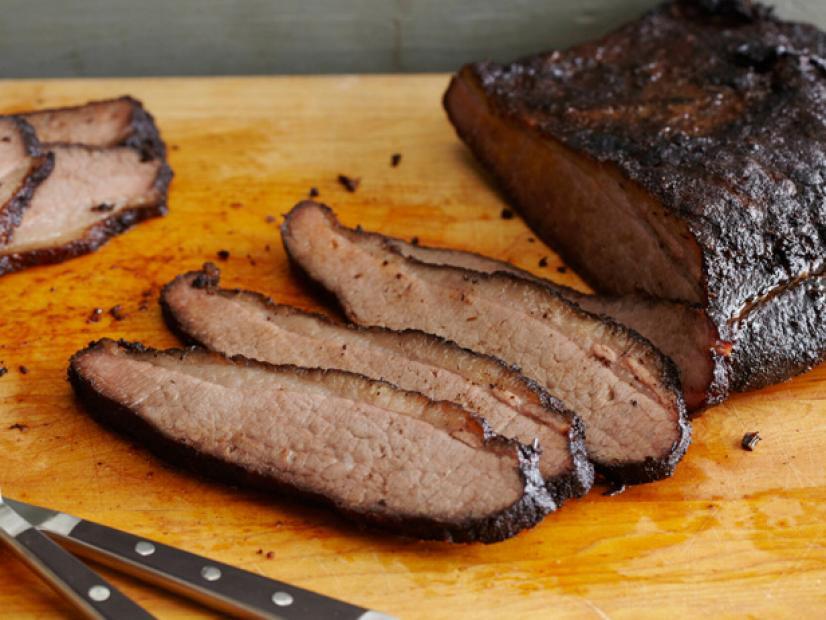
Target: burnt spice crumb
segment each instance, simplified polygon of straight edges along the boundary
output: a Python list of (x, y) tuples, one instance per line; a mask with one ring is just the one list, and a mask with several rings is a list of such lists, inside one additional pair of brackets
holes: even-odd
[(391, 155), (391, 165), (392, 167), (396, 167), (400, 164), (402, 157), (403, 156), (399, 153), (395, 153)]
[(746, 432), (743, 436), (741, 443), (741, 447), (745, 450), (749, 451), (753, 451), (757, 444), (763, 439), (756, 430), (755, 432)]
[(122, 321), (127, 317), (123, 310), (122, 306), (118, 304), (109, 309), (109, 313), (112, 318), (118, 321)]
[(8, 370), (5, 366), (1, 365), (0, 366), (0, 377), (3, 377), (6, 373), (7, 375)]
[(20, 365), (18, 371), (19, 369), (20, 374), (26, 375), (29, 371), (27, 367), (23, 365)]
[(231, 253), (227, 250), (223, 249), (219, 250), (216, 254), (219, 260), (225, 261), (229, 259)]
[(310, 197), (318, 197), (319, 195), (319, 191), (315, 186), (311, 187), (308, 193)]
[(87, 319), (86, 323), (95, 323), (99, 322), (103, 313), (103, 308), (94, 308), (91, 312)]
[(558, 271), (556, 272), (563, 274), (567, 273), (567, 267), (565, 266), (558, 266), (556, 270)]
[(637, 400), (633, 399), (632, 398), (630, 402), (633, 407), (637, 407), (638, 405), (638, 404)]
[(21, 432), (25, 432), (28, 428), (29, 427), (25, 424), (21, 423), (14, 423), (8, 427), (8, 430), (17, 430)]
[(513, 219), (514, 215), (513, 211), (507, 208), (503, 208), (501, 211), (500, 215), (501, 219), (508, 220)]
[(339, 174), (337, 179), (340, 184), (349, 192), (354, 192), (358, 189), (361, 179), (359, 178), (354, 178), (343, 174)]
[(274, 555), (275, 554), (271, 551), (267, 552), (265, 557), (269, 560), (273, 559)]
[(387, 266), (389, 263), (389, 261), (385, 259), (385, 260), (382, 261), (382, 266)]
[(411, 238), (411, 244), (414, 245), (419, 245), (419, 238), (416, 236), (415, 236)]
[(548, 265), (548, 261), (547, 257), (543, 257), (539, 260), (538, 265), (540, 267), (545, 267)]

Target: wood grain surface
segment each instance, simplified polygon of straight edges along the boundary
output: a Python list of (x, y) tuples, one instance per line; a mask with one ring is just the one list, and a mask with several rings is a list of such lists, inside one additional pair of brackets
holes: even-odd
[[(64, 376), (69, 355), (99, 336), (125, 337), (159, 347), (178, 344), (163, 326), (157, 303), (158, 288), (179, 272), (197, 267), (224, 248), (232, 254), (221, 266), (225, 285), (251, 288), (308, 309), (319, 305), (288, 271), (277, 227), (282, 215), (314, 185), (345, 222), (408, 238), (486, 253), (569, 285), (582, 286), (573, 273), (559, 273), (560, 259), (534, 238), (520, 219), (502, 220), (503, 202), (454, 135), (439, 105), (448, 76), (252, 78), (3, 82), (0, 91), (0, 112), (67, 104), (128, 93), (143, 99), (160, 124), (175, 173), (168, 217), (141, 225), (89, 257), (0, 277), (0, 357), (9, 371), (0, 381), (0, 488), (9, 496), (51, 506), (404, 618), (817, 618), (826, 614), (826, 367), (782, 385), (734, 398), (694, 422), (694, 443), (673, 478), (605, 498), (599, 488), (514, 539), (493, 546), (422, 543), (358, 530), (326, 511), (258, 493), (224, 487), (168, 467), (140, 448), (99, 428), (76, 405)], [(24, 618), (61, 616), (68, 609), (5, 550), (0, 550), (0, 615)], [(118, 578), (127, 592), (161, 618), (203, 617), (205, 611), (159, 591)], [(127, 317), (119, 322), (105, 312), (99, 322), (86, 321), (94, 309), (121, 305)], [(743, 432), (758, 430), (764, 438), (753, 453), (739, 448)], [(339, 173), (362, 178), (358, 191), (350, 194), (335, 181)], [(403, 154), (397, 169), (389, 164), (394, 152)]]

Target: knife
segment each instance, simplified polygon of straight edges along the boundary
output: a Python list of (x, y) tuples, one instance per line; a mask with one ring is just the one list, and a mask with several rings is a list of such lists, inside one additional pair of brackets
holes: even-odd
[(12, 550), (61, 595), (86, 617), (97, 620), (146, 620), (154, 618), (143, 609), (76, 558), (35, 528), (23, 517), (18, 514), (0, 494), (0, 536)]
[(74, 553), (188, 597), (208, 606), (239, 617), (287, 620), (395, 620), (392, 616), (360, 607), (307, 590), (268, 578), (151, 540), (53, 510), (6, 498), (6, 503), (38, 529), (46, 533)]

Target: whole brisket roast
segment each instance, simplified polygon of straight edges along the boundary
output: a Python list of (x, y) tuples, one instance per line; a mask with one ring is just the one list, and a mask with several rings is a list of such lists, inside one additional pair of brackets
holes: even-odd
[(585, 494), (592, 484), (593, 470), (585, 452), (582, 423), (556, 400), (517, 372), (494, 358), (477, 354), (434, 336), (413, 330), (401, 332), (334, 323), (324, 317), (275, 303), (257, 292), (220, 289), (220, 273), (216, 266), (208, 263), (202, 270), (180, 275), (164, 287), (160, 300), (167, 323), (186, 343), (201, 345), (224, 355), (240, 355), (268, 363), (343, 370), (386, 381), (406, 390), (417, 391), (434, 400), (452, 401), (483, 417), (496, 433), (530, 445), (536, 439), (541, 450), (539, 471), (558, 505), (568, 498)]
[(398, 329), (414, 328), (441, 336), (469, 349), (497, 357), (515, 365), (575, 411), (585, 421), (588, 455), (607, 476), (624, 483), (646, 482), (670, 475), (687, 448), (690, 434), (676, 370), (672, 362), (638, 334), (608, 319), (588, 313), (542, 285), (502, 272), (487, 274), (451, 266), (428, 264), (403, 256), (385, 236), (342, 227), (328, 207), (307, 200), (294, 208), (284, 220), (282, 236), (288, 255), (306, 274), (336, 297), (349, 318), (356, 323)]
[(607, 316), (640, 333), (674, 361), (679, 370), (687, 408), (693, 412), (723, 400), (728, 392), (729, 361), (725, 349), (727, 343), (721, 341), (715, 327), (701, 307), (685, 303), (655, 298), (649, 295), (633, 294), (615, 296), (587, 294), (533, 275), (508, 263), (467, 251), (428, 247), (399, 240), (389, 240), (395, 249), (405, 255), (427, 263), (451, 265), (486, 273), (503, 271), (542, 285), (592, 313)]
[(431, 401), (426, 397), (351, 373), (270, 365), (238, 357), (231, 359), (201, 349), (157, 351), (129, 343), (101, 340), (72, 356), (68, 376), (81, 402), (98, 421), (138, 440), (163, 457), (230, 482), (292, 492), (322, 500), (356, 521), (383, 527), (399, 534), (461, 542), (497, 542), (535, 524), (555, 506), (537, 471), (537, 455), (531, 448), (491, 434), (480, 419), (453, 403)]
[(823, 273), (826, 262), (826, 35), (813, 26), (779, 21), (766, 8), (745, 0), (677, 0), (663, 5), (601, 39), (565, 50), (545, 53), (505, 65), (483, 62), (465, 66), (454, 78), (444, 98), (447, 112), (459, 135), (493, 175), (532, 228), (601, 293), (622, 294), (637, 292), (701, 305), (731, 352), (731, 386), (741, 391), (785, 379), (823, 360), (826, 322), (816, 319), (824, 305)]

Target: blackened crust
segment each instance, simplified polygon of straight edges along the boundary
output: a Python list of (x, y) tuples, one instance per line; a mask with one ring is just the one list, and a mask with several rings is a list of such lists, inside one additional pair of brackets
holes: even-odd
[(738, 335), (731, 357), (735, 381), (733, 388), (738, 391), (748, 391), (783, 381), (810, 369), (826, 360), (826, 273), (803, 280), (796, 285), (757, 305), (737, 328)]
[[(559, 507), (567, 499), (585, 496), (593, 484), (593, 472), (588, 460), (585, 444), (585, 432), (582, 420), (551, 395), (535, 381), (520, 374), (519, 369), (492, 356), (471, 351), (443, 338), (414, 329), (403, 330), (399, 332), (381, 327), (368, 327), (347, 323), (346, 328), (363, 333), (413, 333), (444, 346), (487, 359), (513, 373), (514, 378), (537, 395), (542, 406), (552, 415), (562, 416), (570, 424), (568, 436), (573, 468), (561, 476), (545, 480), (546, 487)], [(163, 317), (169, 329), (185, 344), (209, 348), (188, 330), (168, 302), (168, 292), (179, 283), (192, 280), (190, 285), (199, 289), (205, 289), (208, 293), (229, 296), (242, 295), (253, 298), (265, 308), (287, 308), (292, 312), (309, 316), (326, 323), (333, 324), (326, 316), (275, 303), (271, 298), (258, 292), (241, 289), (220, 289), (220, 270), (215, 264), (207, 262), (200, 271), (187, 272), (176, 277), (162, 288), (159, 300)]]
[(165, 160), (167, 154), (165, 144), (161, 137), (153, 116), (143, 107), (142, 102), (129, 96), (122, 97), (131, 104), (132, 110), (131, 126), (132, 130), (129, 137), (124, 141), (123, 145), (132, 147), (140, 152), (144, 160), (159, 159)]
[(35, 189), (51, 172), (54, 166), (54, 155), (50, 152), (43, 152), (32, 128), (26, 121), (18, 117), (12, 117), (20, 133), (27, 151), (32, 158), (30, 168), (23, 181), (6, 204), (0, 206), (0, 246), (7, 243), (12, 239), (14, 230), (21, 222), (24, 212), (28, 207)]
[(597, 471), (609, 480), (622, 484), (641, 484), (666, 478), (672, 475), (677, 464), (683, 457), (691, 441), (691, 427), (688, 421), (678, 371), (672, 360), (664, 355), (643, 337), (608, 317), (601, 317), (586, 311), (564, 298), (557, 292), (507, 272), (483, 273), (455, 267), (425, 263), (403, 255), (393, 244), (393, 239), (374, 232), (367, 232), (359, 228), (353, 229), (343, 227), (329, 206), (309, 200), (298, 202), (286, 216), (281, 226), (281, 235), (286, 254), (298, 273), (317, 287), (327, 290), (321, 282), (313, 278), (292, 255), (287, 241), (291, 234), (290, 227), (292, 218), (305, 208), (321, 208), (333, 226), (350, 234), (383, 239), (388, 250), (424, 267), (435, 271), (447, 269), (460, 271), (479, 279), (515, 281), (522, 285), (535, 287), (558, 299), (575, 313), (604, 323), (612, 333), (624, 335), (648, 351), (649, 355), (656, 363), (659, 383), (672, 395), (679, 429), (679, 439), (661, 457), (640, 462), (606, 463), (594, 462)]
[[(261, 489), (283, 495), (299, 497), (311, 502), (329, 506), (358, 525), (380, 528), (395, 534), (423, 539), (463, 543), (475, 542), (492, 543), (502, 541), (536, 525), (556, 506), (545, 489), (538, 471), (538, 454), (530, 448), (498, 436), (487, 436), (485, 441), (497, 443), (517, 451), (518, 461), (524, 484), (524, 493), (520, 499), (502, 512), (478, 520), (450, 523), (422, 518), (404, 518), (372, 512), (355, 511), (334, 503), (324, 496), (282, 483), (278, 480), (221, 460), (182, 443), (174, 441), (149, 424), (133, 411), (97, 391), (93, 383), (78, 372), (76, 361), (80, 356), (101, 346), (105, 339), (90, 343), (88, 347), (74, 354), (69, 363), (68, 378), (79, 401), (92, 418), (101, 424), (139, 443), (161, 458), (183, 468), (228, 484)], [(139, 344), (120, 341), (119, 346), (127, 350), (142, 353), (187, 356), (199, 349), (156, 351)], [(237, 356), (231, 359), (212, 353), (230, 363), (275, 368), (271, 365)], [(332, 371), (313, 371), (292, 367), (298, 372), (336, 372)]]
[(124, 232), (136, 224), (145, 220), (165, 215), (168, 210), (167, 201), (168, 187), (173, 175), (171, 168), (163, 161), (155, 180), (154, 187), (158, 194), (158, 199), (155, 203), (142, 205), (123, 209), (88, 228), (82, 237), (61, 246), (46, 247), (23, 252), (0, 255), (0, 276), (34, 266), (59, 263), (81, 255), (93, 252), (102, 246), (112, 237)]

